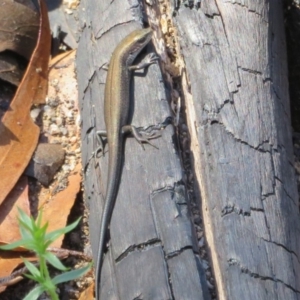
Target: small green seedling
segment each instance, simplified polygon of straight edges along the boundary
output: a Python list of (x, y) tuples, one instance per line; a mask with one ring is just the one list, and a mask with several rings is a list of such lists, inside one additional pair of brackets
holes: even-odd
[[(11, 250), (21, 246), (36, 253), (39, 263), (39, 268), (24, 258), (23, 259), (25, 265), (30, 273), (25, 275), (27, 277), (39, 283), (38, 286), (33, 289), (23, 300), (36, 300), (44, 291), (50, 296), (52, 300), (59, 300), (58, 296), (56, 292), (56, 285), (65, 282), (78, 278), (87, 272), (91, 267), (90, 263), (86, 267), (66, 272), (68, 270), (55, 255), (47, 250), (50, 244), (54, 242), (58, 237), (71, 231), (78, 225), (80, 218), (73, 223), (63, 228), (47, 233), (48, 222), (42, 226), (42, 212), (40, 211), (36, 220), (29, 216), (22, 210), (18, 208), (19, 214), (18, 220), (19, 222), (19, 227), (22, 239), (15, 242), (4, 246), (0, 246), (0, 250)], [(53, 278), (50, 277), (47, 262), (57, 269), (65, 272)]]

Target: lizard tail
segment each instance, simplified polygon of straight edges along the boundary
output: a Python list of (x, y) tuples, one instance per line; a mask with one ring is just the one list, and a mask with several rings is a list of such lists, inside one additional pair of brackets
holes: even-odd
[[(123, 150), (118, 148), (120, 148), (123, 142), (117, 141), (112, 148), (110, 146), (109, 157), (109, 162), (108, 173), (106, 194), (104, 206), (102, 214), (100, 229), (99, 238), (97, 259), (96, 264), (97, 264), (96, 271), (96, 300), (100, 300), (100, 293), (101, 285), (100, 287), (101, 270), (102, 266), (105, 247), (105, 241), (107, 237), (107, 232), (115, 202), (118, 192), (118, 188), (121, 175), (122, 159), (120, 154)], [(115, 152), (119, 155), (113, 155), (115, 154), (111, 152)]]

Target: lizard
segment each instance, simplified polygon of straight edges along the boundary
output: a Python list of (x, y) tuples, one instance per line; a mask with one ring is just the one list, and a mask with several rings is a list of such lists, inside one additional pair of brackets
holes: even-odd
[[(101, 270), (104, 252), (104, 246), (107, 231), (118, 191), (118, 187), (121, 175), (123, 150), (125, 134), (130, 133), (135, 137), (140, 144), (144, 143), (148, 143), (155, 147), (148, 139), (140, 134), (134, 126), (127, 124), (130, 111), (130, 86), (131, 74), (133, 70), (144, 68), (153, 63), (159, 58), (156, 55), (150, 54), (147, 60), (137, 65), (133, 65), (134, 60), (145, 46), (151, 41), (153, 31), (149, 28), (135, 30), (127, 36), (118, 44), (113, 53), (109, 64), (105, 87), (104, 100), (104, 115), (106, 131), (98, 131), (97, 134), (107, 138), (108, 150), (108, 173), (105, 199), (101, 222), (96, 267), (96, 300), (100, 300), (100, 286)], [(155, 138), (160, 135), (151, 135), (150, 138)], [(101, 147), (103, 151), (103, 145), (100, 138)]]

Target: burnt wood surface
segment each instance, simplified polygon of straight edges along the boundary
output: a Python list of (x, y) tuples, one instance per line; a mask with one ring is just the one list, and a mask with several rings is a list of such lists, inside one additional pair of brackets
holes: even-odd
[(202, 210), (207, 242), (210, 250), (218, 292), (219, 299), (300, 299), (300, 234), (299, 204), (293, 162), (287, 70), (286, 46), (284, 33), (283, 10), (281, 1), (202, 1), (199, 9), (186, 7), (182, 4), (172, 19), (178, 31), (180, 44), (186, 67), (189, 86), (185, 90), (184, 95), (193, 153), (195, 173), (198, 183), (197, 187), (202, 197)]
[[(188, 1), (166, 1), (162, 4), (174, 11), (171, 20), (176, 30), (185, 67), (180, 78), (180, 96), (185, 108), (190, 136), (197, 195), (200, 200), (206, 238), (217, 287), (218, 299), (300, 299), (300, 236), (299, 203), (294, 171), (291, 133), (286, 50), (283, 19), (282, 1), (203, 1), (198, 5), (188, 7)], [(103, 264), (101, 299), (210, 299), (189, 212), (189, 204), (174, 127), (168, 120), (174, 119), (169, 107), (170, 87), (165, 81), (158, 63), (143, 71), (134, 73), (131, 89), (133, 108), (131, 124), (148, 128), (161, 128), (162, 137), (153, 141), (159, 150), (147, 145), (145, 152), (132, 137), (126, 140), (122, 178), (111, 224), (109, 248)], [(103, 98), (106, 75), (104, 67), (117, 43), (131, 31), (141, 26), (145, 14), (139, 1), (86, 1), (81, 2), (82, 31), (77, 54), (77, 65), (82, 123), (82, 142), (85, 194), (90, 213), (90, 233), (94, 258), (97, 252), (99, 227), (105, 192), (108, 156), (97, 158), (92, 153), (98, 147), (95, 132), (105, 128), (103, 114)], [(148, 1), (154, 7), (161, 10), (162, 2)]]
[[(134, 72), (131, 86), (132, 116), (130, 123), (139, 127), (159, 130), (162, 136), (152, 141), (159, 149), (145, 144), (145, 150), (132, 138), (127, 138), (125, 143), (124, 160), (121, 181), (111, 221), (109, 247), (104, 259), (101, 277), (101, 299), (210, 299), (203, 269), (198, 253), (197, 243), (189, 212), (187, 195), (183, 175), (169, 104), (169, 98), (159, 64), (155, 64), (143, 71)], [(140, 28), (144, 19), (142, 10), (137, 1), (86, 0), (81, 2), (81, 26), (82, 30), (77, 53), (77, 69), (82, 126), (82, 159), (84, 171), (84, 186), (86, 202), (90, 213), (90, 235), (94, 259), (97, 256), (100, 224), (106, 186), (108, 154), (97, 158), (94, 153), (98, 146), (95, 131), (105, 129), (104, 118), (103, 99), (106, 74), (104, 67), (109, 61), (112, 52), (116, 46), (124, 37), (135, 29)], [(146, 51), (154, 51), (150, 44)], [(138, 59), (146, 55), (144, 51)]]

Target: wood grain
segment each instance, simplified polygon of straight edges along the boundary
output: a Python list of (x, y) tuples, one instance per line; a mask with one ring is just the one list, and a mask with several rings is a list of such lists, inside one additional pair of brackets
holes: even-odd
[(186, 65), (188, 82), (183, 80), (189, 128), (191, 134), (195, 173), (198, 181), (198, 188), (202, 198), (202, 209), (206, 236), (211, 255), (220, 299), (300, 299), (300, 227), (298, 195), (293, 166), (293, 154), (291, 134), (284, 28), (281, 1), (237, 1), (203, 1), (199, 10), (182, 7), (173, 19), (179, 32), (181, 48)]
[[(209, 299), (208, 291), (202, 266), (197, 257), (194, 232), (188, 211), (187, 198), (182, 169), (173, 126), (170, 121), (172, 116), (169, 106), (169, 98), (159, 65), (154, 64), (144, 71), (135, 72), (132, 80), (131, 91), (133, 105), (131, 123), (136, 126), (147, 128), (166, 127), (160, 131), (161, 137), (152, 141), (159, 149), (145, 144), (145, 151), (133, 138), (127, 138), (126, 143), (121, 181), (110, 227), (110, 239), (108, 252), (104, 259), (101, 278), (101, 299), (174, 299), (175, 295), (188, 295), (190, 290), (194, 290), (189, 299)], [(108, 154), (96, 160), (92, 153), (98, 146), (96, 140), (96, 130), (105, 129), (103, 105), (104, 86), (107, 72), (102, 67), (107, 63), (114, 48), (128, 33), (141, 26), (142, 14), (141, 7), (135, 5), (134, 1), (95, 1), (84, 1), (80, 4), (85, 8), (83, 17), (90, 26), (83, 27), (77, 54), (77, 66), (82, 122), (82, 153), (85, 172), (85, 195), (90, 214), (90, 231), (93, 254), (96, 258), (99, 235), (99, 229), (106, 184)], [(189, 284), (181, 285), (186, 280)], [(153, 50), (150, 45), (148, 52)]]

